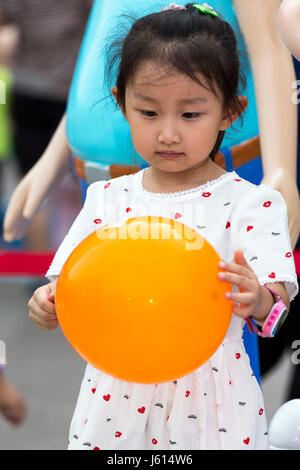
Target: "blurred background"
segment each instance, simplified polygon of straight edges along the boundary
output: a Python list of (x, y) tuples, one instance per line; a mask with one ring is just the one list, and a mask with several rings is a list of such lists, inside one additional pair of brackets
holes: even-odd
[[(9, 198), (19, 182), (42, 155), (65, 111), (70, 84), (92, 3), (88, 0), (51, 0), (47, 2), (36, 0), (21, 2), (17, 0), (0, 0), (0, 268), (10, 271), (16, 263), (21, 268), (20, 258), (14, 259), (14, 253), (18, 256), (31, 252), (45, 254), (47, 262), (58, 247), (81, 208), (82, 201), (78, 178), (70, 172), (64, 178), (44, 209), (40, 210), (26, 236), (22, 240), (11, 243), (4, 242), (2, 235), (2, 224)], [(0, 336), (2, 356), (6, 352), (6, 366), (0, 377), (0, 449), (65, 449), (67, 443), (68, 429), (84, 367), (84, 363), (68, 345), (59, 330), (48, 335), (34, 326), (28, 315), (27, 303), (36, 288), (48, 282), (45, 278), (24, 276), (0, 275)], [(26, 260), (28, 265), (35, 262)], [(4, 343), (7, 351), (2, 351)]]
[[(81, 208), (81, 192), (77, 177), (71, 172), (63, 179), (57, 191), (50, 198), (46, 207), (39, 212), (26, 237), (19, 241), (11, 243), (4, 242), (1, 231), (5, 211), (10, 197), (19, 182), (43, 153), (65, 110), (69, 87), (92, 2), (85, 0), (53, 0), (46, 2), (39, 0), (27, 0), (28, 7), (24, 8), (19, 0), (0, 0), (0, 268), (5, 261), (1, 254), (11, 253), (7, 273), (15, 261), (13, 254), (19, 255), (27, 252), (43, 253), (49, 256), (55, 252)], [(5, 342), (7, 363), (4, 370), (7, 394), (0, 395), (0, 450), (29, 449), (66, 449), (69, 427), (83, 374), (85, 363), (69, 345), (59, 329), (49, 332), (38, 330), (28, 316), (27, 303), (36, 288), (48, 281), (43, 277), (20, 274), (16, 276), (0, 273), (0, 341)], [(272, 349), (265, 353), (262, 365), (262, 386), (268, 423), (280, 406), (291, 398), (300, 398), (299, 366), (292, 344), (299, 330), (292, 325), (298, 308), (295, 301), (294, 311), (288, 326), (284, 326)], [(296, 70), (299, 78), (299, 63), (294, 61)], [(289, 335), (292, 329), (294, 336)]]

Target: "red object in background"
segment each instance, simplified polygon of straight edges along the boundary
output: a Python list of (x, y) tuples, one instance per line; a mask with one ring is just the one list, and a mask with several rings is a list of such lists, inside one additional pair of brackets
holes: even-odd
[(0, 276), (5, 277), (44, 277), (51, 263), (55, 253), (54, 252), (50, 252), (6, 251), (0, 251)]
[[(4, 251), (0, 251), (0, 276), (4, 277), (16, 277), (20, 276), (24, 277), (44, 277), (51, 263), (55, 253), (53, 252), (38, 252)], [(300, 249), (296, 249), (293, 254), (296, 268), (297, 276), (300, 277)]]
[(297, 276), (300, 277), (300, 249), (296, 249), (293, 254), (294, 256), (294, 260), (296, 268)]

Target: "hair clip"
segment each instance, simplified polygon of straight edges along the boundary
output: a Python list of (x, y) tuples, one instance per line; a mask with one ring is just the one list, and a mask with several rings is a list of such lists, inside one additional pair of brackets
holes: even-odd
[(208, 13), (218, 17), (219, 15), (208, 3), (205, 3), (201, 4), (194, 4), (192, 5), (203, 13)]
[(182, 10), (187, 8), (183, 5), (177, 5), (176, 3), (172, 3), (167, 7), (162, 8), (162, 11), (173, 10)]

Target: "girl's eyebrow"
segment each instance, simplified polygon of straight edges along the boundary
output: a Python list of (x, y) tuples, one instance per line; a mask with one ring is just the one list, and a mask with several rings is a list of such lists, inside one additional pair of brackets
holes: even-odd
[(153, 98), (145, 95), (144, 95), (140, 93), (134, 93), (135, 98), (154, 103), (158, 102)]
[(206, 98), (202, 97), (196, 97), (198, 98), (194, 98), (182, 99), (178, 101), (183, 104), (188, 104), (203, 103), (207, 103), (208, 100)]
[[(203, 103), (207, 103), (207, 99), (203, 97), (198, 97), (194, 98), (180, 99), (178, 102), (181, 104), (190, 104)], [(156, 104), (157, 102), (158, 101), (154, 98), (144, 95), (140, 93), (136, 93), (134, 94), (137, 99), (141, 99), (141, 100), (150, 102)]]

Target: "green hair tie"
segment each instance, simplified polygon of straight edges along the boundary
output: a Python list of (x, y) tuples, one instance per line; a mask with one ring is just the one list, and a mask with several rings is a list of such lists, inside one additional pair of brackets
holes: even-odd
[(194, 4), (192, 5), (203, 13), (206, 13), (211, 14), (218, 17), (219, 15), (209, 4), (205, 3), (203, 4)]

